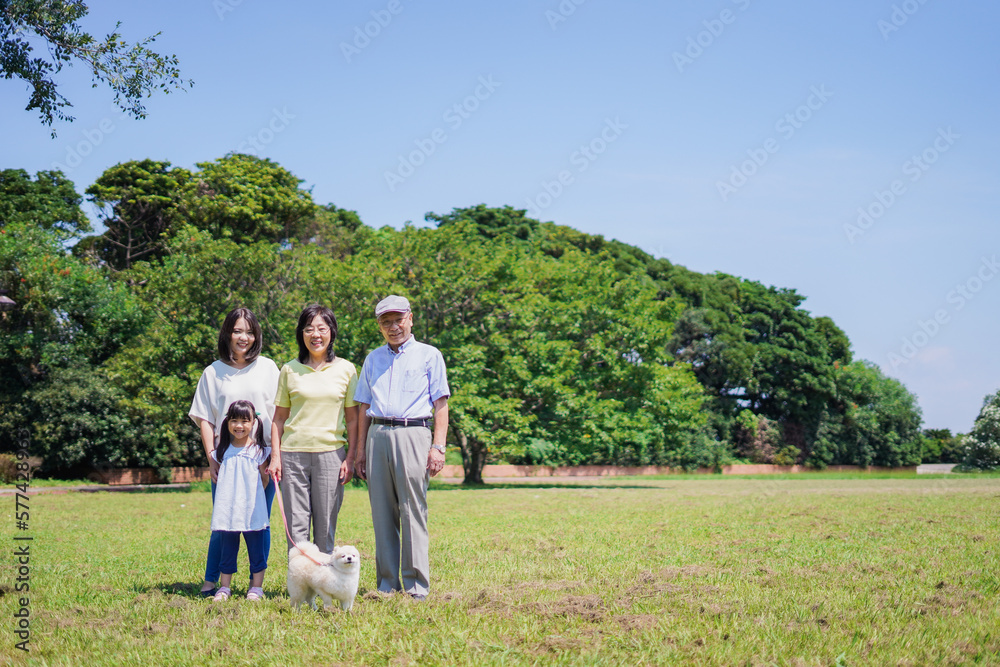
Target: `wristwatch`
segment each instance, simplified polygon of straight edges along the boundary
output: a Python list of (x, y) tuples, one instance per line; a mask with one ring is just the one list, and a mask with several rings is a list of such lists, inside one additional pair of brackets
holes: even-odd
[(446, 449), (445, 445), (435, 444), (431, 444), (431, 448), (436, 450), (442, 453), (446, 453)]

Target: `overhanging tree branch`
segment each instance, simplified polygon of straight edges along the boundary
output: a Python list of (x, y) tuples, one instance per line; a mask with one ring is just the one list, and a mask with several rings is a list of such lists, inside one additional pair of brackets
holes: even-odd
[[(77, 23), (89, 10), (82, 0), (0, 0), (0, 73), (5, 79), (18, 78), (24, 80), (31, 89), (26, 110), (38, 110), (42, 123), (51, 126), (55, 120), (73, 121), (65, 110), (72, 105), (58, 90), (53, 77), (67, 63), (82, 62), (91, 69), (93, 81), (107, 84), (114, 92), (114, 101), (119, 108), (136, 118), (145, 118), (146, 110), (142, 100), (157, 91), (165, 93), (191, 86), (193, 81), (181, 79), (176, 55), (164, 56), (148, 48), (160, 32), (129, 45), (118, 32), (120, 22), (101, 42), (85, 31)], [(28, 37), (40, 38), (47, 47), (48, 57), (38, 57)]]

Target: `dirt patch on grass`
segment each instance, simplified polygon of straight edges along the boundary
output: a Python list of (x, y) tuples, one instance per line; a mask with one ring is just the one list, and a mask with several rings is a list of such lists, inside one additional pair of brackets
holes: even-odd
[(584, 640), (577, 638), (558, 636), (551, 636), (546, 638), (538, 645), (546, 652), (551, 653), (568, 652), (566, 651), (578, 652), (584, 645)]
[(180, 609), (186, 609), (190, 606), (190, 602), (186, 599), (178, 595), (173, 595), (167, 603), (166, 606), (171, 608)]
[(556, 617), (579, 618), (590, 623), (599, 623), (603, 621), (606, 615), (604, 601), (596, 595), (588, 595), (582, 596), (568, 595), (560, 600), (547, 603), (536, 603), (530, 606), (537, 613), (545, 617)]
[(682, 594), (711, 593), (718, 590), (716, 586), (699, 585), (691, 581), (680, 581), (684, 578), (692, 579), (699, 574), (716, 571), (708, 568), (702, 568), (698, 566), (691, 566), (684, 568), (668, 568), (655, 575), (649, 572), (642, 572), (635, 583), (624, 590), (622, 594), (618, 599), (618, 603), (629, 607), (636, 599), (653, 598), (664, 595), (677, 596)]
[(211, 617), (209, 624), (212, 627), (219, 627), (239, 618), (240, 610), (238, 606), (221, 602), (211, 602), (205, 609), (205, 615)]
[(936, 592), (925, 599), (923, 603), (919, 604), (914, 612), (919, 615), (924, 615), (932, 613), (947, 614), (954, 616), (961, 615), (969, 605), (973, 605), (981, 597), (979, 593), (950, 585), (943, 581), (939, 581), (934, 587)]
[(560, 580), (562, 581), (540, 582), (523, 582), (514, 587), (515, 591), (534, 590), (541, 590), (558, 592), (581, 589), (586, 585), (582, 582), (576, 581)]
[(658, 572), (658, 576), (663, 579), (668, 580), (701, 576), (705, 576), (717, 572), (716, 569), (701, 565), (695, 565), (693, 564), (680, 567), (670, 567), (662, 569)]
[(659, 620), (657, 616), (645, 614), (639, 615), (624, 615), (614, 617), (614, 621), (626, 632), (644, 632), (654, 629), (658, 626)]
[(169, 632), (171, 626), (159, 623), (147, 624), (143, 629), (143, 633), (147, 636), (152, 636)]
[(503, 618), (510, 618), (513, 613), (513, 606), (492, 592), (484, 589), (479, 592), (474, 599), (469, 601), (467, 609), (470, 613), (483, 614), (490, 614), (497, 615)]

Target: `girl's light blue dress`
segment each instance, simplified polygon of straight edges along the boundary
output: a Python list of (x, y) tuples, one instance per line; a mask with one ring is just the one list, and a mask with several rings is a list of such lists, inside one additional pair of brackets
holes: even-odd
[(215, 531), (247, 532), (263, 530), (269, 527), (269, 520), (263, 486), (260, 478), (259, 467), (270, 455), (271, 447), (261, 448), (255, 445), (237, 447), (230, 445), (223, 457), (220, 467), (212, 516), (211, 529)]

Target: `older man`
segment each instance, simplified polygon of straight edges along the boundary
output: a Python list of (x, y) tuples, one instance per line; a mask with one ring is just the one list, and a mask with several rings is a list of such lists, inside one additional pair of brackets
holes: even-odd
[(359, 449), (355, 462), (356, 473), (368, 483), (376, 545), (377, 588), (384, 593), (404, 591), (417, 600), (424, 600), (429, 590), (429, 551), (426, 496), (429, 476), (435, 475), (443, 469), (448, 421), (448, 399), (450, 395), (443, 356), (435, 347), (416, 341), (412, 335), (413, 317), (408, 299), (392, 294), (379, 302), (375, 310), (378, 326), (386, 344), (372, 351), (365, 359), (354, 396), (361, 413), (359, 435), (365, 447)]

